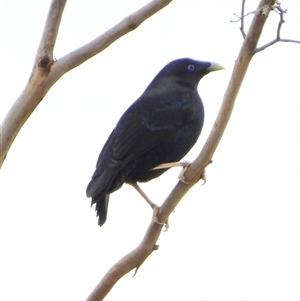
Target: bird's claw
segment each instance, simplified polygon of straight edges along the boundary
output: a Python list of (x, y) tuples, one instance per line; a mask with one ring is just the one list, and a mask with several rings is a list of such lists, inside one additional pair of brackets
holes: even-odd
[(190, 184), (190, 182), (186, 181), (185, 174), (187, 170), (191, 164), (190, 162), (182, 162), (182, 165), (181, 166), (183, 167), (179, 175), (178, 174), (178, 179), (182, 182), (186, 184)]
[[(185, 174), (188, 168), (191, 164), (192, 163), (189, 163), (184, 166), (183, 167), (178, 177), (180, 181), (186, 184), (190, 184), (191, 183), (187, 181), (185, 177)], [(203, 180), (203, 183), (200, 185), (205, 185), (206, 183), (206, 172), (205, 169), (199, 179), (200, 180), (198, 181)]]
[(152, 220), (156, 223), (160, 225), (162, 225), (166, 228), (163, 230), (164, 232), (168, 231), (169, 227), (169, 224), (167, 219), (166, 222), (160, 222), (157, 217), (159, 209), (160, 208), (156, 205), (154, 205), (153, 209), (153, 213)]
[(201, 184), (202, 186), (206, 184), (206, 170), (204, 170), (199, 180), (203, 180), (203, 183)]
[(191, 184), (187, 181), (186, 180), (185, 175), (186, 171), (188, 168), (190, 164), (188, 165), (183, 166), (183, 167), (179, 175), (178, 174), (178, 179), (182, 182), (186, 184)]

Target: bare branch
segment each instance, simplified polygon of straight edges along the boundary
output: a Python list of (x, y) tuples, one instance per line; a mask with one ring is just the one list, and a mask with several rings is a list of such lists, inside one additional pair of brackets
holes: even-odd
[(236, 62), (231, 78), (224, 96), (222, 105), (216, 120), (209, 136), (200, 154), (187, 171), (186, 176), (187, 181), (193, 182), (202, 174), (205, 167), (209, 164), (221, 138), (228, 122), (234, 106), (234, 103), (250, 62), (255, 52), (256, 47), (264, 25), (266, 21), (274, 1), (275, 0), (261, 0), (254, 16), (247, 35), (245, 39)]
[(273, 10), (278, 13), (279, 17), (280, 17), (277, 28), (276, 33), (276, 38), (273, 40), (260, 47), (256, 48), (255, 53), (262, 51), (278, 42), (283, 42), (300, 43), (300, 41), (291, 39), (283, 39), (280, 37), (282, 25), (285, 23), (284, 16), (285, 13), (286, 15), (287, 10), (282, 9), (279, 2), (277, 2), (275, 6), (274, 4)]
[(109, 292), (120, 278), (135, 268), (139, 268), (145, 260), (157, 247), (155, 244), (159, 237), (163, 226), (156, 223), (152, 221), (140, 245), (132, 251), (126, 255), (120, 260), (109, 270), (96, 287), (87, 299), (86, 301), (99, 301), (104, 299), (104, 298)]
[(241, 16), (241, 25), (240, 30), (243, 36), (244, 39), (246, 36), (246, 34), (244, 30), (244, 14), (245, 4), (245, 0), (242, 1)]
[(281, 39), (275, 39), (271, 41), (260, 47), (256, 48), (255, 53), (257, 53), (264, 50), (269, 47), (273, 45), (278, 42), (285, 42), (296, 43), (300, 44), (300, 41), (299, 40), (287, 39), (283, 39), (279, 38)]
[(255, 11), (250, 12), (245, 15), (245, 4), (246, 0), (242, 0), (241, 15), (241, 17), (234, 13), (234, 14), (238, 19), (233, 21), (232, 19), (230, 22), (237, 22), (241, 21), (241, 23), (240, 30), (244, 39), (245, 39), (246, 35), (244, 27), (244, 19), (245, 17), (255, 13)]
[(282, 25), (285, 21), (284, 19), (284, 15), (287, 11), (288, 10), (283, 10), (280, 5), (277, 5), (275, 8), (275, 12), (277, 12), (279, 14), (280, 18), (277, 29), (277, 39), (280, 39), (280, 33)]
[[(292, 39), (282, 39), (280, 36), (281, 28), (283, 24), (285, 22), (284, 18), (284, 14), (286, 14), (287, 10), (282, 9), (282, 8), (279, 1), (275, 0), (271, 2), (274, 4), (268, 4), (264, 5), (261, 9), (261, 13), (264, 14), (265, 9), (269, 10), (270, 9), (274, 11), (279, 14), (280, 18), (277, 28), (276, 33), (276, 38), (273, 40), (260, 47), (256, 48), (254, 52), (256, 53), (261, 51), (273, 45), (278, 42), (285, 42), (300, 43), (300, 41)], [(234, 13), (234, 14), (238, 19), (233, 21), (232, 19), (230, 22), (241, 22), (241, 24), (240, 31), (245, 39), (246, 35), (244, 27), (244, 18), (249, 15), (258, 12), (257, 10), (244, 14), (245, 6), (245, 0), (243, 0), (242, 3), (241, 13), (241, 17)]]
[[(241, 21), (242, 17), (241, 17), (235, 13), (232, 14), (238, 18), (237, 20), (230, 20), (230, 22), (237, 22)], [(246, 17), (250, 15), (255, 13), (257, 11), (252, 11), (244, 15), (242, 16), (245, 17)]]
[(1, 149), (0, 150), (0, 167), (1, 167), (9, 149), (19, 131), (28, 118), (39, 103), (43, 98), (50, 88), (46, 81), (47, 77), (50, 72), (53, 61), (53, 50), (57, 35), (66, 0), (52, 0), (41, 39), (37, 52), (32, 72), (29, 80), (25, 88), (6, 116), (1, 127), (0, 136)]
[[(232, 112), (236, 98), (250, 62), (255, 52), (256, 47), (263, 28), (273, 4), (274, 0), (261, 0), (250, 27), (249, 32), (246, 36), (238, 57), (226, 92), (223, 101), (221, 108), (210, 134), (200, 154), (188, 169), (184, 177), (189, 184), (179, 181), (158, 211), (157, 217), (160, 222), (166, 222), (168, 218), (182, 198), (191, 187), (196, 184), (203, 174), (205, 168), (211, 161), (211, 159), (221, 139)], [(121, 277), (134, 268), (138, 268), (151, 253), (156, 245), (157, 240), (161, 232), (162, 225), (151, 222), (146, 234), (140, 245), (134, 250), (124, 257), (111, 268), (99, 283), (95, 289), (88, 298), (87, 301), (99, 301), (103, 299), (113, 286)], [(267, 2), (269, 9), (266, 9), (265, 5)]]
[(41, 39), (37, 52), (35, 62), (45, 58), (52, 62), (53, 58), (53, 50), (56, 40), (61, 20), (65, 5), (68, 0), (53, 0), (50, 6), (43, 33)]
[(54, 62), (53, 59), (53, 50), (57, 35), (61, 18), (66, 0), (52, 0), (41, 41), (39, 46), (31, 75), (29, 80), (23, 91), (10, 110), (7, 114), (3, 122), (0, 133), (1, 148), (0, 161), (0, 167), (1, 167), (10, 148), (16, 136), (26, 121), (50, 89), (60, 77), (66, 73), (100, 52), (122, 36), (138, 27), (145, 20), (169, 4), (172, 0), (153, 0), (143, 7), (127, 17), (103, 34), (89, 43)]
[(149, 3), (137, 11), (126, 17), (120, 22), (110, 29), (95, 39), (83, 46), (58, 60), (54, 66), (54, 68), (60, 69), (59, 72), (64, 74), (65, 73), (76, 67), (92, 57), (105, 49), (115, 41), (127, 33), (135, 29), (144, 21), (160, 10), (172, 1), (170, 0), (154, 0)]

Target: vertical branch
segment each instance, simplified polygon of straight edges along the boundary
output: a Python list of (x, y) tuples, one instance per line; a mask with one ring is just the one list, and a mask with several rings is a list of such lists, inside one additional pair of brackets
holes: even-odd
[(240, 30), (243, 36), (244, 39), (246, 36), (246, 34), (244, 28), (244, 22), (245, 12), (244, 14), (245, 10), (245, 0), (242, 0), (241, 15), (241, 25)]
[(279, 12), (280, 18), (277, 29), (277, 34), (276, 36), (277, 40), (280, 40), (280, 36), (281, 28), (283, 24), (285, 21), (283, 15), (285, 12), (286, 14), (286, 10), (282, 10), (281, 7), (278, 8)]
[(38, 59), (47, 57), (51, 62), (53, 58), (53, 51), (57, 36), (61, 20), (65, 5), (68, 0), (52, 0), (48, 13), (46, 21), (40, 43), (38, 47), (37, 53), (36, 55), (35, 62), (40, 61)]
[(64, 8), (67, 0), (52, 0), (49, 10), (41, 40), (38, 49), (34, 63), (33, 71), (25, 88), (13, 105), (3, 121), (1, 132), (0, 167), (1, 167), (8, 151), (19, 131), (28, 118), (50, 88), (45, 85), (45, 80), (50, 71), (53, 61), (53, 50), (57, 35)]

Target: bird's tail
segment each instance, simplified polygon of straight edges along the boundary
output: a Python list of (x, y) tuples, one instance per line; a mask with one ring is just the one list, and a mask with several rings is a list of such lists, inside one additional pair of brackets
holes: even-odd
[(87, 187), (86, 191), (87, 197), (91, 197), (92, 199), (91, 205), (96, 204), (96, 209), (98, 218), (98, 223), (101, 227), (105, 223), (107, 216), (107, 212), (109, 200), (109, 194), (120, 188), (124, 182), (124, 177), (120, 178), (116, 177), (119, 170), (119, 166), (99, 169), (97, 168), (93, 175), (91, 180)]
[(104, 196), (100, 196), (100, 195), (93, 197), (92, 200), (91, 204), (92, 206), (95, 202), (96, 204), (96, 209), (98, 220), (98, 225), (101, 226), (106, 222), (107, 216), (108, 207), (109, 199), (109, 194), (105, 194)]
[(87, 188), (86, 192), (87, 196), (92, 198), (91, 202), (91, 206), (96, 203), (96, 207), (95, 209), (97, 213), (98, 221), (98, 225), (102, 226), (105, 222), (107, 218), (108, 205), (109, 201), (109, 194), (106, 189), (96, 189), (100, 186), (98, 182), (102, 183), (101, 182), (98, 178), (92, 178), (92, 179), (87, 187)]

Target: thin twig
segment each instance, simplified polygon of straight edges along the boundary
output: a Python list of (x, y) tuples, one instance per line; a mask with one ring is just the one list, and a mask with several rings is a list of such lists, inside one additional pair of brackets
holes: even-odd
[(230, 22), (238, 22), (240, 21), (241, 23), (240, 30), (244, 39), (245, 39), (246, 35), (246, 33), (244, 27), (244, 21), (245, 17), (250, 16), (248, 15), (253, 14), (257, 11), (248, 12), (250, 13), (245, 14), (245, 4), (246, 0), (242, 0), (241, 12), (241, 16), (238, 16), (238, 15), (234, 13), (234, 15), (239, 19), (235, 20), (231, 20)]
[[(244, 27), (244, 18), (250, 15), (255, 13), (257, 11), (252, 11), (246, 14), (242, 14), (241, 17), (234, 13), (234, 15), (239, 19), (235, 20), (230, 20), (230, 22), (240, 22), (241, 20), (241, 25), (240, 30), (244, 39), (246, 37), (246, 33)], [(245, 8), (242, 8), (242, 12), (243, 10)], [(244, 4), (244, 1), (243, 2)]]
[(245, 0), (242, 1), (241, 14), (241, 25), (240, 30), (242, 34), (244, 39), (245, 39), (246, 35), (245, 31), (244, 30), (244, 16), (245, 4)]
[(255, 53), (262, 51), (278, 42), (284, 42), (299, 43), (300, 45), (300, 41), (299, 40), (289, 39), (282, 39), (281, 36), (281, 29), (283, 24), (285, 23), (284, 16), (287, 12), (288, 11), (281, 8), (280, 3), (277, 2), (276, 5), (273, 6), (273, 10), (279, 15), (279, 20), (278, 25), (276, 31), (276, 38), (260, 47), (258, 47), (255, 49)]
[(299, 40), (289, 39), (283, 39), (280, 37), (282, 25), (285, 23), (284, 16), (287, 12), (288, 11), (283, 9), (278, 1), (273, 1), (269, 4), (265, 4), (261, 9), (260, 7), (260, 11), (257, 10), (244, 14), (245, 6), (245, 0), (242, 1), (241, 13), (241, 17), (234, 13), (235, 16), (238, 17), (238, 20), (232, 20), (229, 22), (241, 22), (240, 30), (245, 40), (246, 34), (244, 27), (244, 18), (249, 15), (255, 13), (260, 13), (264, 14), (266, 9), (268, 10), (272, 10), (278, 13), (280, 19), (279, 20), (278, 25), (276, 31), (276, 38), (273, 40), (260, 47), (258, 47), (254, 50), (254, 54), (255, 53), (262, 51), (278, 42), (283, 42), (300, 43), (300, 41)]
[[(243, 18), (241, 17), (235, 13), (232, 14), (238, 18), (237, 20), (230, 20), (230, 22), (235, 23), (233, 22), (238, 22)], [(248, 13), (243, 16), (246, 17), (250, 15), (255, 13), (257, 11), (252, 11)]]
[(277, 39), (280, 40), (280, 36), (281, 28), (283, 24), (284, 22), (285, 24), (284, 15), (285, 14), (287, 10), (283, 10), (280, 6), (279, 4), (275, 9), (275, 13), (276, 12), (279, 14), (280, 18), (277, 29)]
[(296, 43), (300, 44), (300, 41), (298, 40), (289, 39), (285, 39), (279, 38), (281, 39), (275, 39), (271, 41), (260, 47), (256, 48), (255, 53), (257, 53), (264, 50), (269, 47), (273, 45), (278, 42), (283, 42)]

